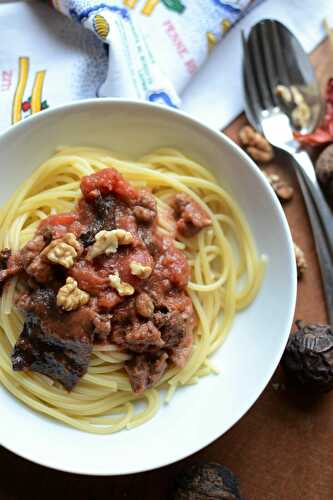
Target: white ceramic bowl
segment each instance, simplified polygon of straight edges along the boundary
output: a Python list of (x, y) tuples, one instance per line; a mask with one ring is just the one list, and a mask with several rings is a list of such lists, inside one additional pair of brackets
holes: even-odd
[(296, 271), (292, 242), (286, 219), (279, 203), (264, 177), (245, 153), (224, 135), (210, 129), (180, 112), (155, 105), (108, 99), (94, 99), (44, 111), (16, 125), (0, 137), (0, 163), (2, 172), (0, 190), (1, 205), (20, 183), (42, 162), (52, 155), (58, 145), (98, 145), (129, 154), (135, 158), (157, 147), (170, 146), (178, 148), (210, 169), (233, 195), (246, 215), (260, 253), (266, 254), (270, 260), (260, 293), (250, 307), (238, 315), (227, 340), (214, 357), (214, 362), (220, 370), (220, 375), (204, 377), (199, 384), (178, 390), (170, 405), (163, 406), (153, 420), (137, 428), (112, 435), (93, 435), (75, 430), (33, 412), (0, 387), (0, 444), (21, 456), (43, 465), (70, 472), (101, 475), (127, 474), (157, 468), (179, 460), (199, 450), (219, 437), (240, 419), (260, 395), (276, 368), (284, 349), (292, 323), (296, 293)]

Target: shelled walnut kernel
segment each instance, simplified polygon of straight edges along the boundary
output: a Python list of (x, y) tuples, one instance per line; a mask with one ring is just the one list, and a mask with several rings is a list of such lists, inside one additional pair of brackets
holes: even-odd
[(249, 155), (257, 162), (262, 163), (268, 163), (273, 159), (274, 155), (273, 149), (270, 143), (266, 139), (265, 137), (248, 125), (241, 127), (239, 134), (239, 139), (241, 144)]
[(280, 176), (274, 173), (268, 173), (264, 171), (265, 172), (263, 172), (274, 191), (280, 200), (280, 201), (285, 202), (290, 201), (293, 196), (294, 192), (293, 187), (284, 181), (280, 179)]
[(307, 268), (307, 264), (304, 252), (303, 251), (299, 246), (294, 243), (294, 249), (296, 262), (297, 270), (297, 276), (300, 280), (302, 278)]

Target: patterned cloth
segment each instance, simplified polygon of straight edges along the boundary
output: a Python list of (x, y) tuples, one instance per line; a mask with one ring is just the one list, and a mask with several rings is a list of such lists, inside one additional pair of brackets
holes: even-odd
[(92, 33), (58, 13), (51, 10), (49, 6), (38, 2), (14, 2), (16, 3), (0, 4), (0, 101), (1, 105), (0, 122), (0, 132), (12, 125), (44, 109), (77, 100), (96, 97), (97, 90), (107, 78), (108, 55), (104, 44)]
[(209, 53), (235, 21), (239, 18), (251, 0), (111, 0), (107, 1), (95, 0), (53, 0), (54, 7), (92, 31), (104, 42), (109, 45), (109, 69), (107, 78), (98, 95), (138, 98), (173, 106), (179, 106), (179, 95), (207, 57)]
[[(48, 107), (75, 100), (98, 96), (123, 97), (159, 102), (175, 107), (180, 107), (180, 94), (223, 35), (242, 14), (251, 0), (154, 0), (49, 0), (43, 3), (39, 1), (6, 3), (0, 5), (0, 75), (0, 96), (1, 100), (0, 131), (28, 116)], [(71, 19), (67, 19), (51, 9), (47, 2)]]

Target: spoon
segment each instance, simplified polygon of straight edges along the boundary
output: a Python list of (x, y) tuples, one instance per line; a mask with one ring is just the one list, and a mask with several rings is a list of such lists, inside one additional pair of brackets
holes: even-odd
[(292, 158), (308, 212), (312, 228), (321, 270), (329, 318), (333, 323), (333, 215), (323, 195), (317, 180), (312, 162), (308, 154), (294, 138), (293, 133), (296, 130), (302, 133), (311, 133), (321, 118), (323, 107), (318, 83), (312, 66), (307, 55), (294, 35), (280, 22), (268, 19), (261, 21), (251, 28), (247, 41), (243, 33), (244, 60), (243, 75), (246, 114), (250, 122), (255, 128), (260, 130), (272, 145), (285, 152)]

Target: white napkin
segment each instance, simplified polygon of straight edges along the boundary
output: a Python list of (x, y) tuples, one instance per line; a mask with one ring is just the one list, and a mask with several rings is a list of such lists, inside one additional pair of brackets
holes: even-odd
[[(92, 33), (39, 3), (19, 3), (0, 4), (0, 101), (2, 111), (0, 115), (0, 130), (7, 128), (13, 119), (22, 119), (39, 110), (73, 100), (94, 97), (97, 92), (104, 95), (123, 95), (123, 83), (127, 76), (127, 66), (115, 64), (114, 58), (119, 55), (116, 41), (110, 52), (110, 71), (107, 79), (108, 57), (102, 42)], [(228, 123), (242, 110), (240, 29), (247, 29), (261, 18), (270, 17), (281, 20), (296, 34), (307, 50), (311, 50), (324, 35), (321, 25), (322, 18), (326, 15), (333, 24), (332, 0), (288, 0), (288, 9), (284, 0), (267, 0), (250, 12), (230, 31), (213, 51), (207, 64), (190, 80), (191, 73), (185, 70), (183, 65), (172, 64), (172, 52), (161, 52), (162, 41), (152, 43), (153, 38), (169, 36), (175, 50), (187, 55), (175, 34), (174, 29), (166, 24), (167, 32), (149, 31), (148, 26), (152, 26), (147, 17), (137, 14), (137, 18), (142, 20), (139, 28), (150, 45), (155, 48), (156, 70), (156, 81), (164, 74), (161, 86), (176, 103), (176, 90), (182, 94), (182, 107), (191, 114), (212, 126), (220, 128)], [(189, 23), (176, 30), (187, 34), (192, 57), (197, 67), (203, 63), (207, 55), (208, 41), (201, 36), (196, 45), (197, 34), (207, 33), (209, 19), (204, 17), (201, 24)], [(91, 0), (53, 0), (64, 10), (68, 9), (70, 3), (91, 4)], [(136, 5), (146, 5), (146, 0), (119, 0), (118, 4), (134, 4), (131, 12), (136, 10)], [(195, 0), (197, 8), (221, 2), (220, 0)], [(216, 25), (218, 17), (212, 16), (216, 29), (212, 39), (220, 37), (222, 33), (220, 24)], [(124, 69), (120, 79), (116, 71), (117, 66)], [(99, 27), (101, 35), (106, 36), (102, 22)], [(158, 25), (168, 22), (162, 16)], [(179, 4), (190, 4), (190, 0), (182, 0)], [(159, 6), (161, 15), (168, 11)], [(171, 0), (163, 0), (164, 5)]]

